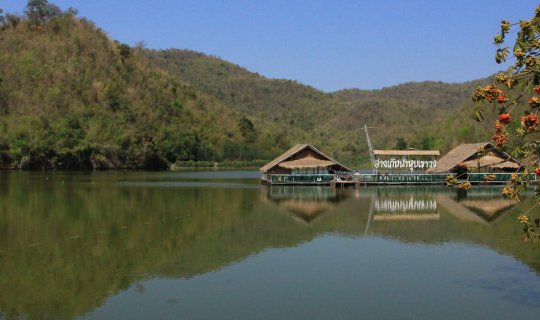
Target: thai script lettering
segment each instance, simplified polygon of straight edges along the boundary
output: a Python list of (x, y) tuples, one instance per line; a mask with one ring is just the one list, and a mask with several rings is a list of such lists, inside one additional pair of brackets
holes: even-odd
[(412, 173), (416, 169), (427, 169), (435, 167), (437, 163), (437, 160), (411, 160), (397, 159), (393, 158), (389, 160), (380, 160), (378, 158), (375, 162), (375, 168), (384, 168), (388, 169), (397, 168), (408, 168)]

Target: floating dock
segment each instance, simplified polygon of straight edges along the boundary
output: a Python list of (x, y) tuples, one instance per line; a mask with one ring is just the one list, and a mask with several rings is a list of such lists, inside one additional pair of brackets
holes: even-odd
[[(396, 173), (394, 174), (387, 173), (383, 174), (359, 174), (350, 175), (338, 174), (268, 174), (264, 175), (263, 183), (271, 185), (324, 185), (339, 188), (352, 187), (356, 188), (360, 186), (375, 185), (444, 185), (446, 182), (447, 174), (429, 174), (425, 173), (411, 174)], [(505, 184), (511, 179), (512, 173), (494, 173), (490, 174), (478, 173), (468, 173), (459, 177), (459, 181), (468, 181), (472, 184), (481, 185), (498, 185)], [(529, 174), (529, 181), (536, 182), (536, 174)], [(488, 175), (491, 179), (485, 179)]]

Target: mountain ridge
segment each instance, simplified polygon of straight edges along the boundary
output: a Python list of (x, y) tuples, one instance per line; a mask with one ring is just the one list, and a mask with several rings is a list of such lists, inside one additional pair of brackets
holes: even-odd
[[(215, 97), (235, 110), (244, 112), (254, 118), (254, 122), (264, 126), (272, 126), (271, 122), (284, 122), (304, 129), (311, 128), (329, 132), (337, 130), (339, 135), (366, 124), (372, 126), (387, 126), (389, 121), (398, 125), (390, 137), (375, 133), (374, 140), (379, 142), (380, 149), (392, 147), (392, 139), (406, 138), (411, 146), (426, 148), (440, 148), (446, 150), (454, 146), (456, 142), (461, 142), (459, 137), (450, 143), (441, 140), (440, 131), (430, 136), (430, 131), (435, 132), (439, 129), (440, 125), (428, 129), (434, 122), (443, 123), (457, 111), (463, 112), (472, 105), (469, 97), (476, 87), (488, 83), (489, 78), (451, 84), (437, 81), (411, 82), (375, 90), (347, 89), (326, 93), (310, 86), (289, 80), (267, 78), (257, 73), (249, 71), (233, 63), (198, 52), (187, 50), (171, 49), (162, 51), (150, 50), (144, 52), (154, 65), (192, 84), (204, 92)], [(334, 141), (327, 143), (316, 138), (316, 142), (322, 143), (322, 148), (327, 149), (349, 160), (355, 157), (351, 152), (364, 153), (363, 160), (357, 157), (356, 161), (366, 161), (367, 155), (365, 143), (359, 141), (344, 144)], [(460, 120), (472, 128), (464, 131), (474, 131), (476, 125), (464, 116)], [(471, 135), (475, 137), (483, 135), (485, 140), (489, 138), (484, 129)], [(413, 134), (399, 132), (413, 130)], [(302, 137), (301, 133), (296, 132), (295, 137)], [(429, 121), (422, 120), (429, 114)], [(425, 129), (423, 133), (416, 125)], [(318, 135), (312, 131), (311, 137)], [(401, 126), (402, 121), (408, 125)]]

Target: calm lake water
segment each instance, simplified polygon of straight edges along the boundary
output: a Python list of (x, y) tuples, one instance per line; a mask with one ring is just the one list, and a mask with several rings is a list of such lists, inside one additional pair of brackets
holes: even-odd
[(538, 319), (540, 315), (540, 248), (522, 244), (518, 214), (534, 205), (532, 197), (517, 205), (500, 197), (500, 188), (476, 187), (464, 195), (442, 187), (398, 187), (334, 190), (328, 187), (267, 187), (259, 185), (258, 173), (237, 171), (164, 173), (128, 172), (66, 173), (0, 172), (0, 319), (391, 319)]

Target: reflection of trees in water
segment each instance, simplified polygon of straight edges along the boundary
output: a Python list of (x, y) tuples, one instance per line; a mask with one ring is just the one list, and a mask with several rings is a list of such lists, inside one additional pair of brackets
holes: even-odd
[[(31, 318), (40, 315), (53, 318), (70, 318), (84, 313), (101, 304), (108, 296), (126, 288), (133, 282), (150, 274), (160, 273), (165, 268), (178, 275), (188, 276), (213, 270), (227, 261), (233, 261), (238, 258), (227, 258), (232, 253), (218, 244), (218, 235), (230, 232), (240, 225), (244, 213), (253, 211), (255, 190), (239, 189), (232, 193), (224, 189), (154, 188), (114, 186), (87, 181), (76, 186), (43, 179), (33, 183), (21, 182), (5, 183), (0, 190), (0, 225), (4, 228), (0, 234), (0, 309), (8, 318), (27, 315)], [(198, 252), (189, 252), (196, 247)], [(241, 252), (242, 258), (247, 253)]]
[[(392, 198), (416, 196), (428, 199), (438, 194), (449, 195), (444, 188), (441, 192), (395, 189), (391, 188), (381, 191), (370, 188), (356, 190), (310, 189), (273, 189), (278, 200), (267, 201), (267, 189), (229, 189), (214, 187), (195, 188), (128, 187), (111, 179), (93, 184), (91, 179), (62, 183), (53, 179), (46, 180), (39, 176), (34, 179), (5, 179), (0, 190), (0, 296), (0, 309), (6, 318), (28, 315), (33, 317), (69, 318), (86, 313), (101, 304), (110, 296), (151, 275), (188, 277), (217, 269), (270, 247), (289, 247), (329, 232), (347, 235), (364, 236), (373, 199), (381, 195)], [(519, 239), (520, 230), (515, 230), (515, 213), (519, 206), (513, 208), (490, 226), (464, 221), (451, 214), (443, 206), (437, 205), (442, 214), (440, 221), (373, 221), (369, 228), (369, 233), (413, 243), (439, 243), (447, 241), (461, 241), (479, 243), (518, 257), (539, 271), (540, 255), (517, 241), (496, 241), (501, 237)], [(299, 202), (301, 208), (307, 208), (305, 201), (328, 206), (325, 216), (309, 226), (292, 222), (288, 215), (276, 214), (276, 207), (287, 201)]]

